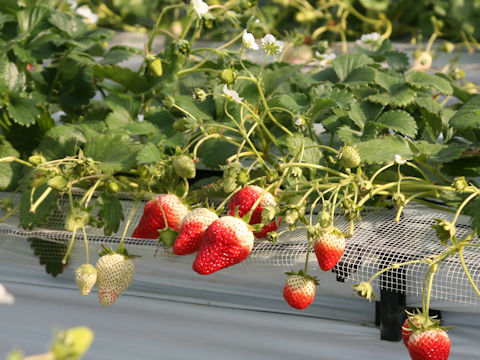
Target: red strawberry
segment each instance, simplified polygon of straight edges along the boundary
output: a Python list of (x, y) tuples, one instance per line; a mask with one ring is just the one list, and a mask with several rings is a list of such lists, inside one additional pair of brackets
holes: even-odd
[(408, 341), (407, 346), (412, 360), (447, 360), (450, 352), (450, 340), (446, 332), (439, 328), (430, 328), (426, 330), (413, 331)]
[(409, 316), (404, 322), (402, 326), (402, 336), (404, 344), (407, 346), (408, 341), (413, 331), (409, 324), (409, 320), (415, 327), (420, 327), (422, 322), (423, 316), (424, 315), (418, 314), (410, 316)]
[(296, 309), (304, 309), (308, 307), (313, 301), (315, 296), (317, 282), (316, 279), (309, 276), (300, 271), (299, 273), (286, 273), (288, 276), (284, 285), (283, 294), (284, 298), (288, 304), (292, 307)]
[[(233, 196), (229, 204), (229, 210), (228, 214), (234, 216), (237, 206), (238, 208), (238, 214), (241, 218), (248, 213), (256, 201), (262, 194), (264, 191), (261, 187), (250, 185), (244, 187)], [(276, 206), (276, 202), (272, 194), (268, 192), (266, 192), (259, 204), (255, 209), (252, 215), (249, 223), (252, 225), (261, 223), (262, 213), (263, 209), (267, 206)], [(261, 238), (266, 236), (270, 232), (276, 230), (278, 226), (274, 220), (270, 224), (266, 225), (258, 232), (254, 233), (256, 238)]]
[(344, 252), (346, 244), (345, 238), (342, 233), (338, 230), (334, 228), (327, 228), (318, 235), (314, 240), (313, 245), (314, 249), (319, 265), (322, 270), (327, 271), (333, 268), (337, 263), (342, 256)]
[(100, 303), (105, 306), (112, 305), (123, 292), (129, 287), (133, 280), (135, 273), (135, 267), (133, 261), (127, 256), (110, 251), (107, 254), (100, 257), (96, 265), (97, 274), (98, 298)]
[(196, 252), (200, 246), (205, 232), (209, 225), (219, 217), (215, 212), (205, 208), (198, 208), (189, 212), (185, 217), (182, 222), (178, 236), (173, 246), (173, 250), (176, 255), (184, 255)]
[(151, 200), (146, 203), (141, 220), (132, 234), (132, 237), (150, 239), (156, 239), (160, 236), (158, 230), (166, 229), (165, 217), (167, 221), (168, 227), (178, 232), (179, 231), (181, 222), (189, 210), (176, 195), (170, 194), (161, 194), (156, 196), (156, 201)]
[(193, 270), (202, 275), (213, 273), (219, 270), (236, 264), (242, 261), (248, 257), (253, 246), (254, 240), (254, 236), (244, 221), (238, 218), (230, 216), (224, 216), (214, 221), (207, 229), (204, 234), (204, 237), (193, 264)]

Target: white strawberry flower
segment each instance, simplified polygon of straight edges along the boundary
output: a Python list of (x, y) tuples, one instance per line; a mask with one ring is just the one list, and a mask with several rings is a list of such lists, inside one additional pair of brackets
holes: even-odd
[(227, 85), (225, 84), (223, 88), (223, 91), (226, 96), (229, 100), (234, 101), (240, 103), (242, 102), (243, 98), (239, 96), (239, 94), (234, 90), (232, 90), (228, 89)]
[(252, 33), (248, 33), (245, 29), (242, 36), (242, 40), (245, 47), (252, 50), (258, 50), (259, 48), (259, 47), (255, 41), (255, 39)]
[(84, 21), (88, 24), (96, 24), (98, 20), (98, 15), (92, 12), (92, 10), (86, 5), (84, 5), (77, 8), (76, 8), (75, 12), (84, 18)]
[(208, 4), (205, 2), (201, 0), (192, 0), (192, 4), (196, 13), (197, 13), (200, 18), (205, 14), (208, 12)]
[(278, 54), (282, 51), (284, 47), (284, 43), (281, 41), (276, 40), (274, 36), (270, 34), (268, 34), (263, 37), (261, 41), (262, 43), (262, 47), (267, 54), (268, 55), (274, 55)]
[(6, 290), (4, 286), (0, 283), (0, 304), (13, 304), (15, 301), (15, 299), (13, 295)]
[(395, 161), (396, 163), (401, 165), (405, 164), (407, 160), (402, 157), (401, 155), (397, 154), (395, 156)]
[(375, 32), (367, 34), (363, 34), (360, 39), (356, 41), (356, 44), (363, 47), (366, 47), (373, 50), (377, 49), (380, 45), (382, 40), (382, 36), (378, 33), (376, 32)]
[(316, 52), (315, 55), (319, 61), (319, 65), (322, 67), (327, 67), (332, 61), (336, 59), (336, 54), (334, 53), (327, 53), (321, 54), (318, 52)]

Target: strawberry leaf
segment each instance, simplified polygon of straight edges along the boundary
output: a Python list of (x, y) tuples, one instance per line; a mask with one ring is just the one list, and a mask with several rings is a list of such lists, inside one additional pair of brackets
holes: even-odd
[[(20, 174), (21, 167), (18, 163), (14, 162), (0, 162), (0, 190), (4, 191), (10, 188), (14, 185)], [(19, 157), (20, 155), (7, 140), (0, 136), (0, 158), (11, 156)]]
[(20, 225), (25, 228), (31, 229), (37, 226), (40, 226), (47, 222), (48, 219), (56, 207), (57, 195), (57, 191), (51, 191), (36, 209), (35, 213), (30, 213), (31, 205), (47, 190), (48, 186), (45, 182), (36, 189), (32, 198), (33, 203), (31, 203), (31, 189), (25, 189), (22, 193), (20, 207)]
[(98, 161), (103, 162), (106, 166), (115, 171), (128, 170), (136, 166), (136, 160), (137, 154), (141, 147), (141, 145), (132, 141), (127, 137), (117, 134), (102, 134), (94, 139), (85, 146), (85, 156), (90, 157)]
[(99, 215), (103, 221), (104, 229), (104, 234), (108, 236), (118, 231), (120, 223), (124, 218), (122, 204), (116, 196), (109, 195), (103, 192), (97, 199), (97, 203), (99, 207)]

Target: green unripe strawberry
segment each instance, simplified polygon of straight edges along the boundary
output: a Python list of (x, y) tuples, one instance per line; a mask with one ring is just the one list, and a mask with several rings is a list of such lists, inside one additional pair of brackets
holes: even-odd
[(338, 153), (339, 164), (344, 168), (354, 168), (358, 167), (361, 163), (361, 158), (358, 152), (353, 146), (347, 145), (340, 149), (339, 155)]
[(107, 186), (109, 191), (112, 193), (117, 193), (119, 190), (120, 189), (118, 183), (114, 181), (110, 181), (112, 182), (109, 182)]
[(62, 175), (58, 175), (48, 180), (47, 184), (53, 189), (60, 192), (64, 192), (68, 190), (69, 184), (68, 180), (63, 176)]
[(221, 81), (225, 84), (229, 85), (233, 85), (235, 82), (237, 76), (235, 72), (231, 69), (225, 69), (221, 72), (220, 77)]
[(46, 161), (44, 157), (40, 155), (33, 155), (29, 157), (28, 160), (30, 163), (36, 166), (41, 164), (45, 162)]
[(147, 58), (148, 65), (148, 69), (151, 74), (158, 77), (161, 77), (163, 73), (161, 58), (152, 57), (152, 58), (149, 62)]
[(244, 185), (250, 181), (250, 177), (248, 172), (246, 171), (248, 170), (241, 168), (237, 176), (237, 182), (238, 184), (243, 186)]
[(196, 174), (196, 168), (193, 159), (186, 155), (175, 155), (172, 160), (172, 166), (175, 172), (179, 177), (184, 178), (190, 179), (195, 178)]

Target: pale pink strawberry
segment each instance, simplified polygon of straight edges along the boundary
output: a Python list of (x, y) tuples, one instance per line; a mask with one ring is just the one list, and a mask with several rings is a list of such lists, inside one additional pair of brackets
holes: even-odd
[(283, 296), (287, 303), (292, 307), (299, 310), (307, 308), (313, 301), (315, 296), (317, 282), (316, 278), (313, 278), (305, 274), (302, 271), (298, 273), (287, 273), (288, 276), (285, 283), (283, 291)]
[[(188, 209), (176, 195), (170, 194), (161, 194), (156, 196), (156, 200), (151, 200), (146, 203), (141, 220), (132, 234), (132, 237), (138, 238), (155, 239), (159, 238), (159, 230), (165, 229), (166, 225), (175, 231), (179, 232), (181, 222), (188, 212)], [(165, 217), (167, 221), (165, 225)]]
[(341, 232), (334, 228), (327, 228), (319, 234), (319, 236), (315, 237), (313, 242), (313, 246), (319, 265), (322, 270), (327, 271), (333, 268), (337, 263), (342, 256), (344, 252), (346, 246), (346, 242), (345, 238)]
[(135, 273), (135, 267), (133, 261), (129, 258), (127, 256), (111, 252), (100, 257), (96, 264), (97, 276), (98, 298), (100, 303), (105, 306), (112, 305), (118, 298), (132, 283)]
[(213, 273), (219, 270), (236, 264), (246, 259), (249, 255), (252, 249), (254, 241), (254, 236), (244, 221), (238, 218), (230, 216), (224, 216), (214, 221), (207, 229), (204, 234), (204, 237), (193, 264), (193, 270), (202, 275)]

